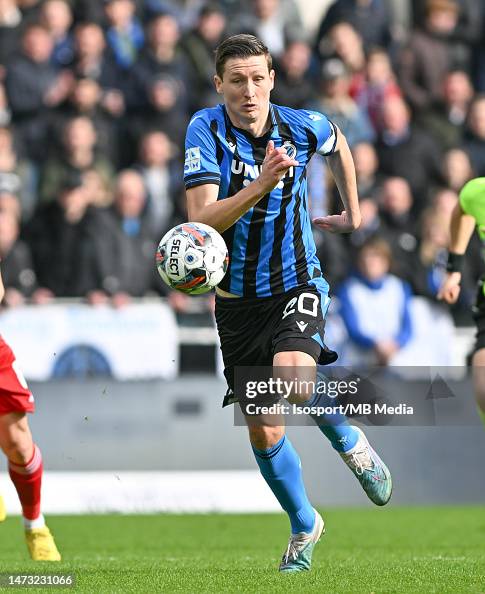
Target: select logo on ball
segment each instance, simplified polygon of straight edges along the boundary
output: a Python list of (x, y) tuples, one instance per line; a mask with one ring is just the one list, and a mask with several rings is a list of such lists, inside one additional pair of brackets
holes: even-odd
[(220, 283), (227, 271), (229, 259), (227, 247), (223, 238), (216, 230), (206, 224), (189, 222), (174, 227), (164, 235), (159, 244), (155, 257), (157, 269), (161, 277), (167, 285), (174, 289), (191, 294), (199, 294), (208, 292)]

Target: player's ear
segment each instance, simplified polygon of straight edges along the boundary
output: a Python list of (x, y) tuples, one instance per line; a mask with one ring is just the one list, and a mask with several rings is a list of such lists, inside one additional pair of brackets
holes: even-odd
[(214, 82), (216, 90), (216, 91), (218, 94), (222, 94), (222, 80), (217, 74), (215, 75), (214, 76)]
[(272, 68), (269, 73), (270, 81), (270, 90), (273, 90), (274, 86), (275, 72)]

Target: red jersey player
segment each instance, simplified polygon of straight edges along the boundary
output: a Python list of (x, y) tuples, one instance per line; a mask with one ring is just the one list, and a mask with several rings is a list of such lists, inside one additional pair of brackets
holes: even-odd
[[(34, 411), (34, 399), (18, 367), (15, 355), (0, 335), (0, 447), (7, 457), (10, 477), (17, 491), (22, 509), (26, 540), (30, 555), (33, 560), (46, 561), (60, 561), (61, 557), (41, 512), (41, 485), (43, 470), (41, 451), (33, 441), (29, 427), (26, 413)], [(5, 509), (3, 501), (0, 495), (0, 521), (5, 519)], [(5, 292), (0, 272), (0, 302)]]

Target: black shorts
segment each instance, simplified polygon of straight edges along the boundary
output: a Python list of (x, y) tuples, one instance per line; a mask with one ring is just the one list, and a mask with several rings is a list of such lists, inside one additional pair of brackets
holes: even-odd
[(484, 294), (485, 286), (485, 276), (479, 279), (476, 300), (473, 309), (473, 315), (477, 328), (474, 349), (473, 353), (485, 347), (485, 292)]
[(229, 389), (224, 400), (223, 406), (237, 401), (237, 395), (234, 395), (234, 367), (239, 366), (272, 366), (274, 353), (289, 351), (305, 352), (320, 364), (333, 363), (337, 358), (337, 354), (324, 346), (325, 316), (329, 301), (327, 293), (319, 290), (312, 284), (306, 284), (276, 296), (260, 298), (224, 298), (216, 296), (215, 315), (225, 369), (224, 373)]

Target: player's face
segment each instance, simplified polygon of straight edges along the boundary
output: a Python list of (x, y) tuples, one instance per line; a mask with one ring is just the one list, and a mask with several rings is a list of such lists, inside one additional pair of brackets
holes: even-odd
[(268, 116), (270, 93), (274, 86), (274, 70), (268, 71), (268, 65), (265, 55), (246, 58), (231, 58), (226, 61), (222, 80), (216, 74), (215, 81), (217, 92), (223, 96), (225, 104), (231, 119), (245, 123), (251, 123), (265, 120)]

